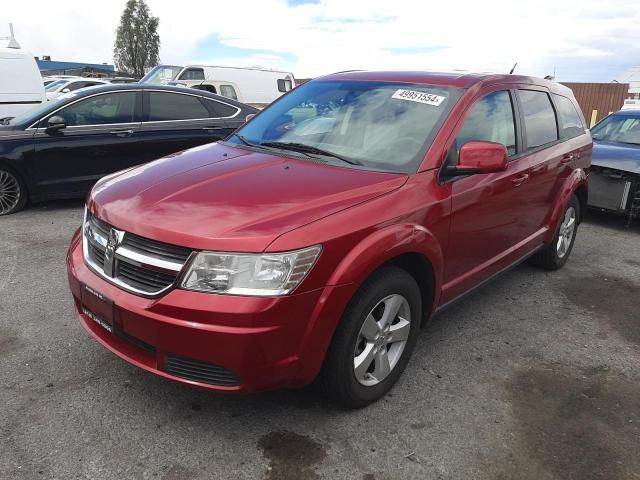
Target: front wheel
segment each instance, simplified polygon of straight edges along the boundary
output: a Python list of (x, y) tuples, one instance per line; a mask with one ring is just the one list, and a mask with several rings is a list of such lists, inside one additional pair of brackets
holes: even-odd
[(318, 380), (318, 384), (326, 395), (350, 408), (362, 407), (379, 399), (396, 383), (407, 363), (416, 341), (420, 325), (422, 307), (420, 290), (412, 276), (402, 269), (395, 267), (384, 267), (375, 273), (360, 289), (348, 307), (337, 329)]
[(20, 178), (11, 170), (1, 165), (0, 166), (0, 216), (14, 213), (24, 208), (26, 204), (27, 200), (26, 188)]
[(580, 212), (580, 204), (575, 194), (570, 200), (565, 210), (555, 235), (552, 241), (533, 257), (533, 262), (546, 269), (553, 270), (561, 268), (566, 262), (572, 250), (576, 237)]

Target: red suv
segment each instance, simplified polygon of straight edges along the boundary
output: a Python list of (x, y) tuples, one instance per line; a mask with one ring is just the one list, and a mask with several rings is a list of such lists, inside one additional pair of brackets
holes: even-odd
[(451, 74), (416, 72), (343, 72), (311, 81), (283, 96), (223, 142), (198, 147), (102, 179), (89, 194), (83, 228), (74, 235), (67, 258), (70, 286), (81, 323), (105, 347), (133, 364), (168, 379), (225, 392), (249, 392), (280, 387), (299, 387), (314, 381), (329, 395), (349, 406), (362, 406), (382, 397), (398, 379), (410, 358), (421, 325), (445, 306), (488, 279), (529, 257), (547, 269), (561, 268), (569, 256), (586, 203), (592, 141), (571, 90), (556, 83), (524, 76)]

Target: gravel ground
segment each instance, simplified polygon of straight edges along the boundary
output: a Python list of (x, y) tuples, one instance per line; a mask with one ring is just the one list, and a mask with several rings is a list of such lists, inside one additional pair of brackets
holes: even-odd
[(360, 411), (346, 411), (326, 403), (310, 389), (245, 396), (221, 396), (164, 381), (122, 362), (89, 337), (76, 320), (66, 282), (64, 258), (70, 235), (81, 222), (82, 202), (60, 202), (38, 206), (0, 220), (0, 473), (2, 479), (285, 479), (550, 479), (640, 479), (640, 224), (626, 230), (624, 220), (590, 212), (579, 233), (572, 257), (563, 270), (549, 273), (524, 264), (450, 307), (423, 330), (409, 367), (386, 399)]

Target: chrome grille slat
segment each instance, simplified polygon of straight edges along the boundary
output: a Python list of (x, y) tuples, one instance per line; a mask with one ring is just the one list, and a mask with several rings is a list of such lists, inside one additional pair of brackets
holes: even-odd
[(135, 294), (152, 296), (157, 295), (167, 290), (175, 284), (183, 267), (191, 253), (191, 249), (166, 244), (125, 232), (121, 242), (115, 250), (115, 263), (112, 271), (105, 267), (106, 251), (112, 226), (98, 219), (87, 212), (83, 232), (84, 240), (83, 245), (85, 260), (94, 271), (102, 277), (122, 288)]

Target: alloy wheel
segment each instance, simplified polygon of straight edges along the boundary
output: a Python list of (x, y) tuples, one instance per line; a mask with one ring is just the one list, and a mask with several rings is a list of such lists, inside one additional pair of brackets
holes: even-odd
[(376, 304), (366, 317), (358, 335), (353, 359), (355, 376), (359, 383), (365, 386), (374, 386), (384, 380), (398, 364), (408, 340), (411, 327), (411, 313), (408, 301), (402, 295), (394, 294), (386, 297)]
[(5, 170), (0, 170), (0, 215), (11, 212), (18, 204), (20, 200), (20, 185), (18, 179), (11, 173)]
[(574, 207), (570, 206), (566, 211), (560, 226), (556, 248), (558, 257), (563, 258), (567, 253), (571, 245), (571, 243), (575, 231), (576, 221), (576, 211)]

